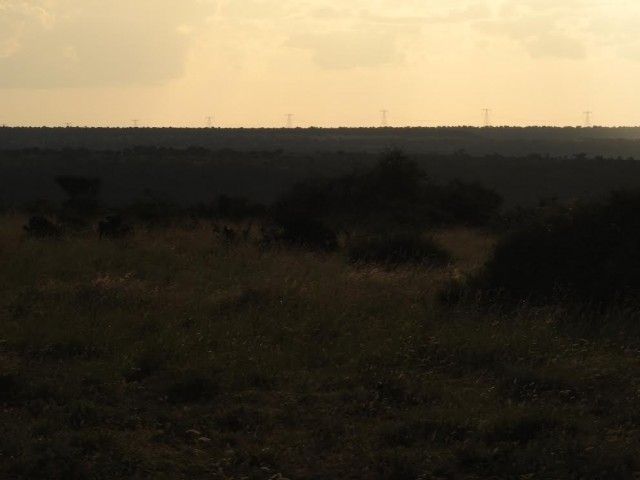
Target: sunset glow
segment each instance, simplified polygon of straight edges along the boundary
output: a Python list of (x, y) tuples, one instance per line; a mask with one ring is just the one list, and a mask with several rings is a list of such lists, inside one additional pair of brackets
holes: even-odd
[(636, 92), (640, 70), (640, 4), (625, 0), (431, 0), (241, 0), (0, 0), (0, 124), (39, 126), (130, 126), (135, 118), (141, 126), (205, 127), (210, 116), (215, 127), (283, 127), (290, 112), (294, 126), (379, 126), (382, 110), (387, 110), (390, 126), (481, 125), (483, 108), (490, 109), (492, 125), (581, 125), (588, 110), (595, 125), (640, 125), (640, 97)]

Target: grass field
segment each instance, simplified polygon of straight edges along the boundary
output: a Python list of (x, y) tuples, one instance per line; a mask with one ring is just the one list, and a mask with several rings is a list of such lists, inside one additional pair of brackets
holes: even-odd
[(494, 243), (491, 234), (463, 228), (434, 235), (455, 256), (454, 264), (438, 269), (406, 267), (391, 270), (352, 265), (340, 254), (323, 255), (285, 250), (262, 250), (251, 242), (228, 245), (217, 238), (209, 225), (136, 232), (132, 238), (114, 241), (90, 235), (54, 240), (29, 239), (22, 234), (23, 217), (7, 214), (0, 218), (0, 478), (7, 479), (433, 479), (482, 478), (528, 479), (637, 478), (640, 466), (640, 335), (633, 322), (634, 312), (572, 313), (556, 307), (525, 309), (503, 313), (438, 304), (437, 293), (452, 279), (466, 276), (482, 266)]

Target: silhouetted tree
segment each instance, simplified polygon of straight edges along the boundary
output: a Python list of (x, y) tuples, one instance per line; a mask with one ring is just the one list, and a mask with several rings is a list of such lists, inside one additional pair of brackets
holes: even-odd
[(100, 178), (90, 178), (78, 176), (59, 176), (55, 178), (56, 183), (62, 188), (67, 195), (67, 199), (64, 206), (68, 214), (83, 216), (95, 214), (98, 210), (99, 206), (98, 197), (102, 182)]
[(377, 196), (381, 201), (390, 201), (401, 199), (415, 198), (417, 196), (427, 180), (427, 176), (425, 172), (420, 169), (416, 162), (412, 160), (400, 149), (391, 149), (384, 153), (378, 163), (367, 176), (371, 183), (369, 186), (373, 191), (369, 193)]

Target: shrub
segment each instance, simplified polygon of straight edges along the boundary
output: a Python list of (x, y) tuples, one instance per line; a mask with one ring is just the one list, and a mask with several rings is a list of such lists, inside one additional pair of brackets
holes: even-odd
[(371, 188), (370, 195), (379, 199), (384, 202), (387, 202), (399, 199), (408, 199), (417, 197), (420, 193), (420, 191), (427, 181), (427, 175), (420, 168), (415, 161), (411, 160), (401, 149), (391, 149), (384, 153), (376, 166), (369, 172), (365, 176), (368, 181), (367, 183)]
[(275, 218), (276, 228), (270, 230), (266, 228), (263, 232), (263, 244), (268, 245), (274, 243), (281, 244), (286, 246), (316, 251), (327, 252), (335, 251), (338, 247), (337, 235), (333, 230), (326, 226), (319, 220), (311, 217), (299, 216), (293, 214), (289, 217), (281, 216)]
[(409, 264), (415, 264), (433, 266), (443, 266), (450, 262), (451, 258), (448, 252), (430, 238), (425, 238), (413, 232), (405, 232), (386, 235), (374, 235), (355, 241), (349, 246), (348, 255), (351, 262), (363, 264), (372, 264), (390, 266)]
[(417, 229), (438, 225), (487, 225), (496, 215), (502, 204), (502, 198), (495, 192), (477, 183), (452, 182), (446, 185), (440, 185), (431, 181), (419, 165), (398, 149), (385, 152), (376, 165), (336, 178), (321, 178), (311, 179), (297, 184), (279, 198), (271, 209), (276, 219), (283, 217), (309, 217), (326, 220), (351, 227), (374, 228), (384, 225), (392, 229)]
[(261, 204), (253, 202), (248, 199), (241, 197), (236, 197), (225, 195), (220, 195), (216, 201), (216, 207), (214, 213), (217, 218), (233, 220), (243, 220), (249, 218), (259, 217), (263, 216), (266, 211), (266, 207)]
[(62, 229), (60, 225), (55, 223), (43, 216), (39, 215), (35, 215), (30, 217), (27, 224), (23, 228), (26, 233), (30, 236), (41, 238), (55, 238), (60, 236), (62, 232)]
[(145, 190), (143, 198), (137, 200), (126, 209), (127, 217), (134, 219), (136, 224), (140, 224), (146, 228), (150, 228), (165, 227), (170, 225), (183, 215), (178, 207), (170, 201), (162, 198), (161, 196), (149, 190)]
[(98, 197), (102, 183), (101, 179), (97, 178), (89, 178), (78, 176), (59, 176), (55, 178), (56, 183), (64, 190), (68, 197), (65, 204), (65, 208), (75, 214), (84, 215), (90, 215), (96, 212), (99, 207)]
[(213, 202), (207, 203), (200, 202), (189, 209), (191, 217), (197, 219), (211, 219), (233, 221), (238, 221), (263, 217), (267, 211), (266, 205), (260, 204), (243, 197), (231, 196), (223, 194), (218, 196)]
[(445, 217), (442, 223), (449, 223), (458, 225), (477, 226), (488, 225), (497, 214), (503, 202), (502, 197), (494, 191), (485, 187), (478, 183), (467, 183), (458, 181), (454, 181), (444, 187), (441, 191), (440, 207)]
[(628, 303), (640, 292), (640, 224), (640, 190), (612, 193), (605, 201), (579, 205), (574, 208), (557, 209), (551, 214), (542, 216), (506, 236), (497, 246), (492, 257), (481, 274), (472, 282), (475, 288), (483, 290), (489, 298), (503, 302), (525, 301), (538, 304), (549, 302), (565, 302), (606, 306), (619, 302)]
[(127, 236), (132, 233), (133, 229), (131, 225), (125, 222), (123, 217), (119, 213), (114, 215), (109, 215), (99, 222), (98, 227), (98, 233), (100, 238), (122, 238)]

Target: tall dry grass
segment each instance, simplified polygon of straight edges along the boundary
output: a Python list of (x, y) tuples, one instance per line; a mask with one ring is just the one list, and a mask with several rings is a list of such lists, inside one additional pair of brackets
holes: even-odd
[(0, 471), (5, 478), (309, 478), (633, 478), (640, 442), (640, 418), (637, 414), (639, 350), (632, 337), (584, 335), (572, 313), (553, 307), (518, 311), (507, 315), (437, 304), (436, 293), (454, 277), (476, 271), (489, 253), (494, 239), (476, 230), (443, 231), (435, 235), (456, 257), (455, 264), (434, 270), (411, 266), (391, 269), (350, 265), (341, 254), (316, 254), (284, 249), (264, 249), (250, 242), (224, 243), (207, 225), (136, 232), (132, 238), (114, 241), (90, 235), (51, 240), (28, 239), (19, 231), (24, 218), (6, 215), (0, 219)]

